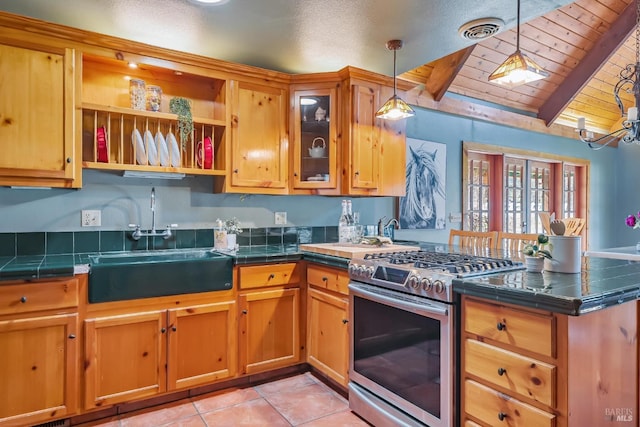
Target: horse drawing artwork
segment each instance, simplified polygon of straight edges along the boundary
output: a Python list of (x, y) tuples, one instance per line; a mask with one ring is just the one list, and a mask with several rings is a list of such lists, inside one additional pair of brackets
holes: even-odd
[(426, 229), (444, 228), (444, 215), (438, 215), (436, 197), (445, 198), (445, 190), (444, 181), (436, 162), (437, 149), (431, 152), (420, 147), (415, 149), (408, 145), (408, 159), (406, 169), (406, 196), (400, 199), (400, 226), (405, 229), (428, 228)]

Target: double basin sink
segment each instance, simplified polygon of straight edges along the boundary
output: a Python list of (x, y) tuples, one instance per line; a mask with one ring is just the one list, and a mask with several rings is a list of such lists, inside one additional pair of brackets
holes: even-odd
[(183, 294), (232, 289), (233, 257), (206, 249), (188, 249), (186, 250), (169, 250), (137, 252), (130, 252), (90, 255), (89, 294), (89, 302), (94, 303)]

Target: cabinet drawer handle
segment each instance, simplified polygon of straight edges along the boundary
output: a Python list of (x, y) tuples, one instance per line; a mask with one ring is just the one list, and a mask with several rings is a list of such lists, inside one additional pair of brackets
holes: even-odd
[(497, 370), (499, 376), (503, 376), (506, 372), (506, 369), (505, 369), (501, 367)]
[(274, 279), (275, 277), (275, 276), (273, 273), (269, 275), (268, 280)]
[(245, 316), (248, 312), (246, 309), (244, 310), (242, 310), (242, 314), (245, 314)]
[(26, 296), (22, 296), (20, 299), (21, 304), (22, 303), (26, 303), (27, 302), (27, 298)]
[(166, 333), (166, 328), (163, 327), (161, 330), (161, 333), (164, 333), (162, 334)]
[(233, 170), (233, 173), (237, 174), (239, 171), (237, 168)]
[(501, 422), (502, 421), (506, 418), (507, 418), (507, 414), (503, 413), (504, 412), (499, 412), (498, 414), (498, 418)]
[(328, 278), (326, 277), (322, 277), (322, 281), (325, 282), (329, 281), (328, 280)]
[(497, 325), (497, 330), (502, 331), (506, 329), (506, 324), (501, 322), (498, 322)]
[(347, 324), (349, 320), (347, 319), (343, 319), (342, 322), (343, 324)]
[(70, 339), (75, 339), (76, 337), (76, 335), (72, 334), (71, 334), (67, 337)]

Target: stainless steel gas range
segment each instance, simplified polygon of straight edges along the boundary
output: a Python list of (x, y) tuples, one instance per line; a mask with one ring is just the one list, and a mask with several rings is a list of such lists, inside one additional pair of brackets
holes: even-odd
[(446, 427), (454, 425), (454, 398), (455, 336), (454, 321), (455, 305), (451, 289), (453, 279), (525, 269), (522, 263), (504, 259), (434, 251), (420, 251), (369, 254), (363, 259), (354, 259), (349, 263), (350, 327), (350, 341), (349, 402), (352, 410), (376, 426), (414, 426)]

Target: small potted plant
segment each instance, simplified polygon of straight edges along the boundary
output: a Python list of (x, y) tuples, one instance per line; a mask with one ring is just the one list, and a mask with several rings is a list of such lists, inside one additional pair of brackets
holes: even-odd
[(227, 234), (227, 248), (232, 250), (236, 248), (236, 236), (243, 231), (237, 218), (233, 217), (232, 219), (229, 219), (224, 222), (224, 228)]
[(529, 243), (524, 246), (522, 251), (525, 256), (525, 263), (527, 271), (536, 272), (542, 272), (544, 265), (544, 259), (552, 259), (551, 251), (552, 247), (549, 241), (549, 237), (544, 234), (539, 234), (535, 243)]

